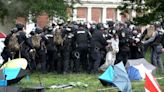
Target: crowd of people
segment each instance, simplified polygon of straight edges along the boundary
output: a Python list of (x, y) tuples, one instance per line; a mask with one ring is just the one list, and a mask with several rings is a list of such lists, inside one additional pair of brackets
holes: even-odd
[[(4, 42), (5, 46), (1, 55), (4, 60), (3, 64), (9, 60), (16, 58), (23, 58), (27, 59), (28, 63), (28, 68), (30, 71), (34, 71), (37, 69), (44, 73), (49, 72), (65, 73), (64, 74), (73, 72), (77, 73), (82, 72), (93, 73), (97, 73), (101, 70), (106, 69), (109, 65), (113, 65), (118, 63), (122, 61), (125, 66), (128, 59), (133, 59), (144, 58), (144, 55), (147, 49), (147, 47), (151, 47), (151, 63), (157, 67), (163, 70), (163, 65), (161, 57), (163, 51), (164, 41), (164, 32), (163, 27), (161, 23), (151, 24), (149, 28), (147, 27), (143, 32), (140, 27), (135, 26), (131, 26), (131, 24), (127, 22), (128, 23), (119, 23), (109, 22), (106, 24), (99, 23), (95, 24), (95, 23), (90, 24), (86, 23), (79, 23), (75, 21), (70, 21), (66, 23), (60, 23), (54, 24), (53, 22), (51, 26), (47, 26), (42, 29), (37, 26), (32, 30), (28, 36), (24, 30), (24, 25), (20, 24), (16, 24), (16, 27), (12, 28), (10, 34), (8, 34)], [(147, 35), (151, 33), (148, 37)]]

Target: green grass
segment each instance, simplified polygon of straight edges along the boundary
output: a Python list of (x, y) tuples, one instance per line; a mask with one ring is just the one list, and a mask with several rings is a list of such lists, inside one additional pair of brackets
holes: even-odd
[[(42, 82), (44, 86), (44, 87), (48, 87), (52, 85), (62, 84), (66, 84), (72, 82), (81, 82), (89, 85), (88, 86), (87, 88), (83, 87), (76, 87), (69, 89), (46, 89), (45, 92), (99, 92), (96, 90), (101, 89), (108, 88), (110, 87), (103, 87), (98, 79), (98, 76), (100, 75), (83, 74), (85, 73), (81, 74), (69, 74), (65, 75), (50, 73), (46, 74), (40, 74)], [(28, 80), (25, 78), (20, 82), (17, 84), (15, 85), (17, 86), (26, 88), (30, 87), (39, 86), (39, 80), (37, 74), (38, 73), (32, 73), (34, 74), (30, 74), (30, 80)], [(144, 81), (133, 81), (132, 84), (132, 88), (133, 92), (144, 92)], [(159, 82), (159, 83), (163, 91), (164, 91), (164, 80), (162, 79), (157, 81)], [(118, 90), (114, 88), (115, 89), (111, 89), (104, 91), (98, 91), (101, 92), (117, 92)]]
[[(41, 77), (42, 82), (44, 86), (44, 87), (48, 87), (52, 85), (62, 84), (66, 84), (72, 82), (81, 82), (87, 84), (88, 84), (88, 86), (87, 88), (81, 87), (76, 87), (69, 89), (46, 89), (45, 92), (118, 92), (118, 89), (115, 88), (106, 90), (104, 91), (96, 91), (99, 89), (104, 89), (109, 88), (111, 87), (106, 87), (102, 86), (99, 80), (98, 79), (99, 74), (95, 75), (91, 74), (84, 74), (86, 73), (78, 74), (69, 74), (65, 75), (52, 73), (44, 74), (39, 73)], [(30, 80), (27, 80), (27, 78), (25, 78), (22, 80), (17, 84), (14, 85), (17, 86), (25, 88), (37, 86), (39, 86), (39, 81), (36, 71), (35, 73), (29, 74), (30, 78)], [(133, 92), (144, 92), (144, 81), (133, 81), (132, 84), (132, 88)], [(160, 86), (161, 86), (162, 91), (164, 91), (164, 79), (160, 79), (156, 81), (158, 81)], [(158, 73), (154, 76), (159, 77), (164, 77), (161, 73)], [(146, 54), (146, 58), (149, 62), (150, 60), (150, 54)], [(164, 56), (163, 59), (164, 61)]]

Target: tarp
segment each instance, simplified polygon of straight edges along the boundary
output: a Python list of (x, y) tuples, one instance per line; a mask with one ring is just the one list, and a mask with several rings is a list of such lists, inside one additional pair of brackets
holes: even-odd
[(143, 65), (149, 72), (154, 73), (156, 68), (156, 67), (151, 64), (150, 63), (145, 60), (147, 59), (141, 58), (137, 59), (129, 59), (126, 64), (126, 68), (130, 67), (128, 66), (133, 66), (143, 64)]
[(131, 67), (128, 67), (127, 71), (129, 78), (131, 81), (136, 80), (141, 80), (142, 78), (140, 73), (138, 69), (133, 66), (129, 66)]
[(3, 65), (2, 65), (1, 69), (6, 68), (19, 68), (26, 69), (27, 65), (27, 60), (23, 58), (17, 58), (19, 59), (14, 59), (7, 62)]
[[(101, 82), (103, 81), (102, 80), (108, 84), (112, 84), (118, 87), (121, 92), (132, 92), (131, 85), (131, 83), (128, 77), (128, 75), (122, 62), (121, 62), (117, 64), (112, 67), (110, 65), (109, 67), (99, 78)], [(102, 83), (103, 84), (104, 86), (104, 83)], [(114, 80), (111, 80), (112, 79)]]

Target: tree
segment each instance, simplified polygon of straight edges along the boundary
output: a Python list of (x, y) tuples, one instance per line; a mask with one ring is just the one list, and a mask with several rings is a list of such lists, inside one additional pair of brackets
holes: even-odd
[(23, 17), (28, 18), (29, 14), (30, 14), (35, 18), (39, 15), (44, 12), (45, 13), (47, 13), (50, 17), (55, 16), (59, 16), (64, 19), (67, 18), (67, 14), (66, 10), (68, 5), (67, 4), (64, 0), (0, 0), (0, 16), (3, 21), (4, 17), (10, 17), (14, 19), (18, 17)]
[(138, 13), (137, 14), (136, 18), (133, 19), (134, 23), (139, 25), (143, 25), (156, 21), (160, 21), (164, 19), (164, 0), (128, 0), (131, 2), (127, 3), (123, 3), (121, 6), (117, 7), (122, 11), (122, 15), (123, 14), (128, 11), (133, 10), (134, 10)]

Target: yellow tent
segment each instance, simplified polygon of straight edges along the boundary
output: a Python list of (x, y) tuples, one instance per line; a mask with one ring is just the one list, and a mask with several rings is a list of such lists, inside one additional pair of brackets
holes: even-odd
[(0, 69), (7, 68), (19, 68), (26, 69), (27, 65), (27, 60), (23, 58), (16, 58), (18, 59), (14, 59), (7, 62), (3, 65), (2, 66)]

